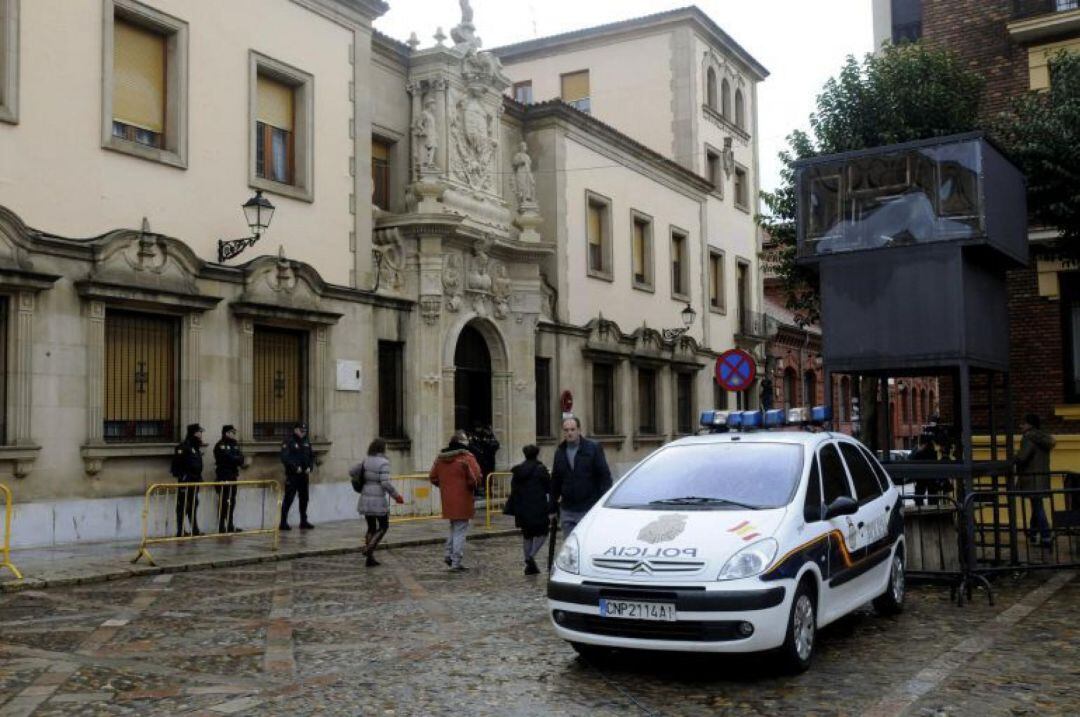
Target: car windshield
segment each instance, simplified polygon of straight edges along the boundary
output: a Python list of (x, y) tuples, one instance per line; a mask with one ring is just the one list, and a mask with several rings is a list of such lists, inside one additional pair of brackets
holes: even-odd
[(693, 509), (708, 510), (757, 509), (781, 507), (789, 502), (801, 475), (803, 450), (801, 445), (778, 443), (749, 443), (731, 442), (670, 446), (652, 455), (636, 467), (616, 488), (605, 505), (611, 508)]

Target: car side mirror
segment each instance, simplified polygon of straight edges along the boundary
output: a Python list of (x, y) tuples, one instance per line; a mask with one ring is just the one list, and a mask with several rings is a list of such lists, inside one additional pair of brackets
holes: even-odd
[(848, 515), (852, 515), (858, 512), (859, 507), (857, 502), (852, 498), (845, 496), (840, 496), (827, 506), (826, 510), (825, 519), (829, 520), (836, 517)]

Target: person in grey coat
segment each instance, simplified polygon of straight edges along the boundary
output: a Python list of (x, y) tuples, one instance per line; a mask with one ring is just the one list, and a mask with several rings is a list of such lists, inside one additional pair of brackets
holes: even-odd
[(380, 564), (374, 557), (374, 551), (387, 532), (389, 525), (389, 507), (387, 496), (391, 497), (399, 504), (403, 503), (403, 498), (391, 483), (390, 462), (385, 454), (386, 442), (381, 438), (376, 438), (369, 445), (366, 458), (350, 470), (350, 476), (355, 484), (362, 484), (357, 507), (358, 513), (364, 516), (367, 524), (367, 530), (363, 552), (366, 557), (365, 565), (369, 568)]

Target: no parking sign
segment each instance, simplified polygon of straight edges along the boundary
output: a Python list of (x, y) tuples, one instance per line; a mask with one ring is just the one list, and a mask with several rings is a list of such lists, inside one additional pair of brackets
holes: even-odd
[(735, 392), (747, 390), (752, 384), (756, 376), (756, 363), (753, 357), (746, 351), (739, 349), (732, 349), (725, 352), (718, 357), (716, 362), (715, 373), (717, 383), (726, 390)]

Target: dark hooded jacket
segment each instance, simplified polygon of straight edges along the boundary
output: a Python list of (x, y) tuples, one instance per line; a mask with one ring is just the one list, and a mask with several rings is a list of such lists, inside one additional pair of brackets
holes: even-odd
[(1015, 458), (1017, 473), (1016, 487), (1020, 490), (1050, 490), (1050, 453), (1056, 443), (1052, 435), (1038, 428), (1032, 428), (1023, 434), (1020, 451)]
[(429, 473), (429, 478), (432, 484), (439, 487), (443, 518), (450, 520), (470, 520), (475, 512), (474, 491), (482, 479), (480, 467), (471, 452), (461, 444), (452, 441), (447, 448), (440, 452)]

